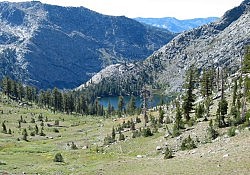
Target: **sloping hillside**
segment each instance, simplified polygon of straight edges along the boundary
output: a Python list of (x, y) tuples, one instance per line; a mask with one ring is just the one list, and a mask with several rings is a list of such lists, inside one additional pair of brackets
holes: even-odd
[[(213, 67), (215, 68), (220, 67), (227, 68), (232, 73), (238, 70), (242, 58), (244, 53), (244, 47), (250, 43), (250, 0), (244, 0), (241, 5), (226, 12), (222, 18), (216, 22), (182, 33), (174, 38), (171, 42), (164, 46), (153, 54), (141, 64), (141, 63), (126, 65), (117, 65), (115, 70), (108, 68), (103, 70), (91, 79), (91, 83), (98, 84), (102, 79), (97, 77), (106, 77), (105, 81), (115, 82), (124, 88), (131, 82), (138, 81), (142, 79), (144, 83), (151, 84), (156, 87), (163, 87), (169, 92), (178, 91), (181, 87), (184, 79), (184, 75), (186, 71), (191, 65), (195, 65), (199, 69), (206, 67)], [(110, 72), (107, 75), (106, 72)], [(111, 73), (113, 70), (114, 74)]]
[(7, 75), (27, 83), (35, 85), (40, 88), (51, 88), (55, 86), (62, 88), (73, 88), (89, 79), (94, 73), (99, 71), (106, 66), (113, 63), (144, 59), (172, 39), (174, 35), (171, 32), (142, 24), (134, 20), (124, 17), (115, 17), (103, 15), (82, 7), (77, 8), (71, 7), (63, 7), (43, 4), (37, 1), (17, 3), (0, 2), (0, 22), (1, 26), (0, 33), (0, 55), (1, 59), (0, 64), (1, 73), (0, 77)]

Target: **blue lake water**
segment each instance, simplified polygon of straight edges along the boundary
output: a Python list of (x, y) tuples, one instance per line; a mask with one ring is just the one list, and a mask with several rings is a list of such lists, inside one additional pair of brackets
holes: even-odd
[[(105, 107), (103, 108), (107, 108), (108, 106), (109, 100), (111, 104), (116, 110), (118, 107), (118, 101), (119, 97), (117, 96), (115, 97), (104, 97), (99, 99), (99, 103)], [(161, 101), (162, 97), (165, 103), (170, 101), (170, 98), (167, 96), (154, 95), (151, 99), (150, 98), (148, 103), (149, 107), (153, 107), (159, 105)], [(136, 99), (136, 106), (139, 107), (141, 106), (143, 101), (142, 97), (135, 97)], [(129, 101), (131, 97), (132, 96), (124, 96), (125, 108), (126, 106), (126, 105)]]

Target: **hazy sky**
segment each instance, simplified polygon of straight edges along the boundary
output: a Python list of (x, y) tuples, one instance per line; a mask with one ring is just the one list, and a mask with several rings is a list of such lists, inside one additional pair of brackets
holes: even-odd
[[(181, 19), (187, 19), (201, 17), (206, 17), (215, 16), (220, 17), (228, 10), (234, 7), (239, 5), (243, 0), (40, 0), (41, 2), (50, 4), (54, 4), (64, 6), (83, 6), (95, 11), (105, 14), (109, 15), (113, 15), (117, 16), (124, 15), (131, 18), (138, 17), (175, 17)], [(25, 0), (8, 0), (14, 2), (23, 1)]]

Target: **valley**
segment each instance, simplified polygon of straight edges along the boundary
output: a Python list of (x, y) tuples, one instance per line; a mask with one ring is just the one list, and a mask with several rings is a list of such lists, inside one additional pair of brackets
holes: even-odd
[(0, 1), (0, 85), (0, 174), (66, 174), (102, 175), (119, 174), (123, 175), (140, 174), (238, 174), (247, 175), (250, 171), (250, 15), (250, 0), (244, 0), (240, 5), (229, 10), (219, 20), (176, 34), (164, 29), (140, 23), (124, 16), (113, 16), (103, 15), (83, 7), (63, 7), (41, 3), (37, 1), (13, 3)]

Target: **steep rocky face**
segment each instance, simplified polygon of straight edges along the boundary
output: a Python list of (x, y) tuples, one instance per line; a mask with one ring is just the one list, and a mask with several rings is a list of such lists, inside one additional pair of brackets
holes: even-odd
[[(184, 80), (184, 76), (186, 71), (191, 65), (195, 65), (199, 69), (210, 66), (226, 68), (232, 72), (238, 71), (244, 52), (244, 47), (248, 44), (250, 44), (250, 0), (244, 0), (240, 6), (226, 12), (224, 16), (218, 21), (180, 34), (171, 41), (156, 52), (143, 62), (143, 64), (135, 65), (133, 69), (129, 71), (120, 71), (119, 74), (116, 70), (114, 75), (109, 74), (109, 79), (113, 82), (118, 80), (120, 85), (122, 81), (127, 82), (133, 78), (140, 79), (142, 75), (148, 79), (145, 79), (145, 83), (149, 83), (154, 85), (168, 87), (167, 92), (176, 91), (181, 88)], [(102, 72), (108, 72), (104, 70), (92, 78), (92, 83), (98, 84), (101, 80), (96, 77), (107, 77), (106, 74), (102, 75)], [(115, 69), (119, 71), (119, 68)]]
[(86, 81), (95, 73), (110, 64), (127, 61), (140, 60), (144, 59), (172, 39), (175, 35), (168, 31), (145, 25), (125, 17), (115, 17), (102, 15), (82, 7), (78, 8), (46, 5), (36, 1), (31, 2), (17, 3), (0, 2), (0, 59), (0, 64), (1, 76), (8, 75), (14, 78), (41, 88), (51, 88), (55, 86), (61, 88), (73, 88)]
[(134, 19), (138, 21), (147, 24), (157, 27), (162, 28), (164, 28), (170, 31), (175, 33), (179, 33), (196, 28), (203, 25), (213, 22), (219, 19), (218, 17), (199, 18), (183, 20), (179, 20), (175, 18), (171, 17), (166, 17), (164, 18), (136, 18)]

